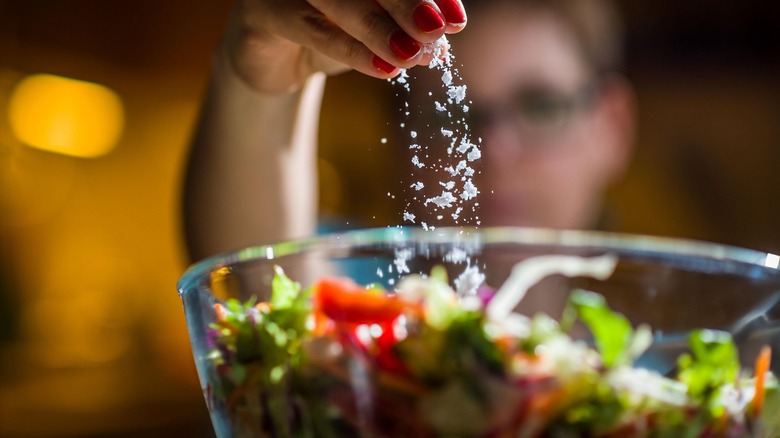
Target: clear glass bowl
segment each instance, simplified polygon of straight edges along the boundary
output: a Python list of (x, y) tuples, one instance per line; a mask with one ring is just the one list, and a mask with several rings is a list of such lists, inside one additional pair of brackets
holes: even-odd
[[(377, 283), (390, 290), (404, 274), (413, 273), (428, 274), (434, 265), (445, 266), (451, 280), (458, 277), (468, 266), (476, 266), (486, 277), (486, 283), (495, 287), (503, 284), (515, 263), (533, 256), (550, 255), (594, 256), (613, 253), (619, 260), (615, 271), (607, 280), (553, 275), (534, 285), (517, 310), (530, 316), (541, 310), (555, 317), (560, 315), (567, 298), (573, 289), (583, 289), (603, 294), (611, 308), (625, 315), (632, 324), (648, 323), (654, 330), (654, 344), (636, 363), (664, 374), (674, 368), (677, 356), (686, 350), (689, 331), (702, 328), (731, 331), (737, 343), (743, 366), (751, 368), (762, 346), (768, 345), (780, 352), (780, 325), (774, 319), (780, 317), (780, 275), (777, 255), (732, 247), (687, 240), (605, 233), (513, 228), (454, 229), (443, 228), (430, 231), (407, 228), (387, 228), (355, 231), (256, 247), (214, 257), (193, 265), (181, 278), (177, 288), (183, 301), (195, 362), (215, 429), (219, 437), (262, 436), (265, 420), (251, 415), (251, 404), (273, 405), (273, 395), (243, 392), (242, 409), (217, 396), (226, 392), (215, 377), (217, 366), (210, 355), (214, 347), (208, 327), (217, 320), (215, 305), (233, 297), (243, 301), (254, 297), (259, 302), (268, 300), (275, 266), (281, 266), (289, 277), (307, 287), (323, 275), (346, 275), (360, 284)], [(414, 422), (415, 406), (388, 405), (371, 390), (355, 394), (343, 394), (364, 417), (381, 420), (388, 410), (405, 411), (399, 418)], [(412, 436), (414, 428), (388, 423), (370, 425), (360, 432), (342, 430), (337, 436)], [(375, 385), (376, 371), (371, 363), (348, 369), (352, 387)], [(289, 424), (283, 428), (294, 436), (309, 436), (296, 428), (305, 420), (297, 406), (286, 406)], [(285, 387), (286, 392), (321, 390), (305, 379)], [(322, 394), (322, 410), (339, 410), (328, 394)], [(775, 360), (771, 370), (778, 375), (780, 360)]]

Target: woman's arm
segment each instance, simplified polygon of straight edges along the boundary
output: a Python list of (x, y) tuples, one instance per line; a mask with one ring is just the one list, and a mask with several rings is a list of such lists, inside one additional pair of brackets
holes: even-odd
[(325, 78), (323, 73), (313, 74), (301, 89), (291, 93), (261, 94), (254, 92), (232, 72), (224, 60), (217, 60), (206, 99), (193, 141), (186, 179), (184, 208), (186, 237), (191, 259), (195, 260), (217, 253), (237, 249), (246, 246), (306, 235), (314, 232), (317, 206), (316, 142), (320, 104)]

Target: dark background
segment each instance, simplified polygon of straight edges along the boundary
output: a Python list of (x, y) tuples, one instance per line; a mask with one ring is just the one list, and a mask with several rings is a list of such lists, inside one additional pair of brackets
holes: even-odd
[[(0, 0), (0, 321), (0, 437), (207, 436), (211, 434), (187, 342), (181, 305), (175, 292), (175, 282), (187, 264), (180, 235), (179, 196), (187, 143), (209, 68), (211, 52), (220, 36), (231, 2), (95, 0), (43, 1)], [(636, 87), (640, 122), (635, 161), (624, 182), (609, 195), (619, 214), (621, 231), (693, 238), (780, 252), (780, 50), (780, 15), (772, 1), (657, 0), (620, 2), (627, 26), (627, 76)], [(363, 225), (383, 224), (400, 213), (386, 195), (394, 170), (384, 165), (394, 150), (379, 141), (390, 134), (387, 84), (351, 73), (330, 80), (323, 113), (322, 146), (322, 214), (351, 217)], [(120, 94), (125, 108), (125, 132), (112, 153), (95, 159), (73, 158), (26, 148), (11, 133), (4, 113), (15, 83), (27, 75), (42, 72), (104, 84)]]

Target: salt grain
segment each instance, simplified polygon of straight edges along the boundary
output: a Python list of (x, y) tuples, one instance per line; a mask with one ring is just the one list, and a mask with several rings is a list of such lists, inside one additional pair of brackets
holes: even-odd
[(444, 191), (441, 195), (435, 197), (429, 198), (425, 201), (425, 204), (433, 203), (435, 205), (440, 208), (449, 208), (453, 203), (457, 201), (456, 197), (452, 193), (448, 191)]
[(466, 85), (460, 86), (452, 86), (448, 89), (447, 93), (449, 98), (453, 100), (455, 104), (459, 104), (465, 99), (466, 93)]
[(442, 76), (442, 81), (445, 86), (449, 86), (452, 84), (453, 78), (452, 73), (449, 71), (445, 71)]
[(463, 191), (460, 196), (464, 200), (468, 200), (472, 199), (477, 196), (478, 192), (477, 188), (470, 179), (466, 181), (464, 186)]

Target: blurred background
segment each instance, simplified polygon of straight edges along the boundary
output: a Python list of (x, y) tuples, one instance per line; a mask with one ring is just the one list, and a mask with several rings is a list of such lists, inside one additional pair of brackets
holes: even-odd
[[(232, 2), (93, 0), (45, 1), (0, 0), (0, 437), (37, 437), (212, 436), (187, 340), (182, 309), (174, 285), (188, 263), (181, 236), (179, 200), (188, 141), (209, 69), (210, 57)], [(780, 253), (780, 14), (770, 1), (657, 0), (652, 2), (626, 1), (620, 3), (627, 25), (627, 75), (637, 89), (640, 122), (636, 157), (625, 181), (611, 193), (622, 231), (695, 238)], [(394, 170), (382, 165), (393, 150), (380, 141), (390, 133), (389, 84), (348, 73), (328, 82), (321, 132), (322, 214), (352, 217), (361, 225), (382, 225), (401, 213), (386, 195)]]

